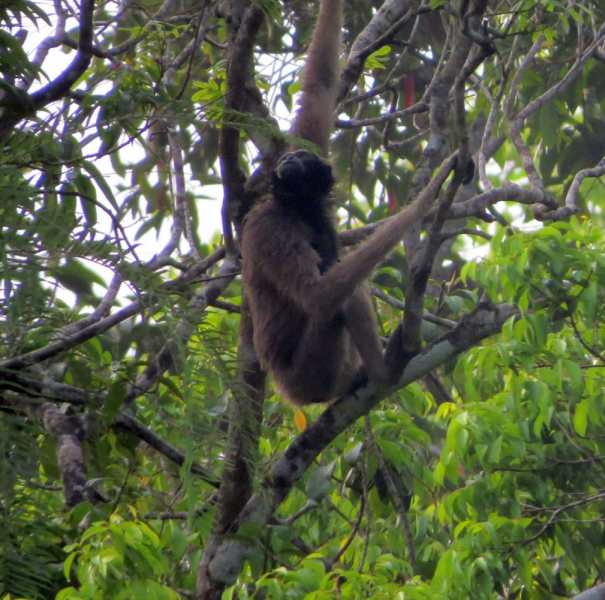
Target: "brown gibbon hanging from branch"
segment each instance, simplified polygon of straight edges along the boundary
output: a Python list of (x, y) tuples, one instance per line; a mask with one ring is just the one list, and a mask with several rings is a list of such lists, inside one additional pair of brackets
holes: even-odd
[[(329, 401), (354, 390), (370, 379), (389, 381), (397, 377), (401, 350), (401, 327), (394, 332), (384, 354), (367, 282), (374, 268), (401, 240), (408, 229), (427, 212), (456, 162), (455, 157), (450, 158), (418, 199), (379, 228), (369, 239), (347, 254), (340, 256), (330, 193), (334, 184), (331, 166), (327, 161), (308, 151), (293, 148), (280, 159), (272, 176), (272, 190), (246, 216), (242, 237), (243, 277), (245, 292), (249, 300), (254, 329), (254, 346), (262, 365), (269, 370), (280, 388), (293, 403), (300, 405)], [(320, 11), (308, 54), (299, 109), (290, 133), (315, 144), (327, 155), (338, 88), (338, 61), (342, 24), (342, 0), (321, 0)]]

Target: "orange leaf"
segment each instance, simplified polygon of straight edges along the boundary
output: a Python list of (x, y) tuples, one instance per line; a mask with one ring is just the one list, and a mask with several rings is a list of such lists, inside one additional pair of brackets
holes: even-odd
[(307, 424), (307, 420), (305, 415), (301, 410), (297, 410), (294, 416), (294, 421), (297, 427), (300, 431), (304, 431), (306, 428)]

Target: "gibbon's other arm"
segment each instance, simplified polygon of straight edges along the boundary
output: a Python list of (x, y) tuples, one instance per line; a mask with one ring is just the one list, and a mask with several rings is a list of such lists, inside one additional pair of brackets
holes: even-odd
[(343, 0), (321, 0), (320, 8), (308, 54), (303, 80), (300, 104), (295, 120), (290, 130), (291, 135), (307, 140), (319, 146), (323, 155), (327, 155), (330, 135), (333, 128), (334, 112), (338, 89), (338, 62), (343, 22)]

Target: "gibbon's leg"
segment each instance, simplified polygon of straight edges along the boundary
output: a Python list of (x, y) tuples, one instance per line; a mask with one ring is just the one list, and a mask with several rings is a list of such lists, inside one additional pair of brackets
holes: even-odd
[(327, 308), (323, 314), (328, 316), (324, 317), (321, 312), (315, 314), (313, 319), (308, 325), (287, 375), (287, 382), (283, 379), (287, 393), (296, 403), (303, 404), (328, 401), (351, 392), (367, 383), (368, 378), (386, 380), (388, 374), (384, 361), (381, 341), (378, 332), (378, 327), (368, 285), (364, 283), (343, 306), (334, 313)]
[[(296, 404), (302, 405), (325, 402), (337, 397), (339, 390), (338, 385), (343, 376), (343, 366), (348, 362), (345, 358), (351, 345), (344, 323), (345, 313), (342, 308), (324, 317), (315, 314), (309, 321), (290, 366), (280, 373), (275, 373), (278, 382), (292, 401)], [(357, 356), (355, 368), (359, 366), (360, 362)]]
[[(340, 310), (333, 312), (326, 308), (326, 318), (317, 313), (308, 325), (291, 364), (282, 377), (276, 377), (294, 403), (302, 405), (328, 401), (350, 393), (366, 384), (369, 378), (388, 382), (393, 364), (389, 365), (389, 354), (384, 355), (369, 286), (366, 282), (359, 288)], [(400, 327), (393, 334), (397, 349), (400, 345)]]
[[(360, 356), (367, 378), (383, 381), (388, 380), (388, 370), (384, 359), (382, 345), (379, 334), (378, 323), (372, 302), (369, 284), (363, 283), (345, 305), (346, 325), (352, 342)], [(360, 386), (363, 381), (359, 381)]]
[(384, 355), (384, 361), (388, 375), (389, 383), (395, 383), (402, 374), (405, 367), (411, 356), (405, 354), (403, 348), (403, 323), (400, 323), (393, 332), (390, 337), (387, 344)]

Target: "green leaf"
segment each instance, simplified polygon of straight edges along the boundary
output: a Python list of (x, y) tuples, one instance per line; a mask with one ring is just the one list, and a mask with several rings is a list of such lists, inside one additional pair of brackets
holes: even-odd
[(72, 180), (73, 183), (80, 194), (80, 201), (82, 210), (88, 227), (93, 227), (97, 222), (96, 194), (96, 190), (90, 179), (79, 172)]
[(589, 404), (589, 399), (584, 399), (576, 405), (576, 407), (573, 418), (573, 425), (575, 430), (579, 435), (583, 437), (586, 435), (587, 425), (587, 420)]
[(109, 389), (103, 407), (103, 413), (105, 422), (112, 423), (118, 413), (120, 407), (125, 399), (127, 391), (127, 382), (124, 380), (117, 380)]
[(560, 126), (558, 110), (554, 101), (549, 101), (540, 110), (540, 133), (547, 147), (555, 147), (558, 142), (559, 132)]
[(385, 63), (389, 60), (385, 57), (390, 53), (391, 49), (389, 46), (384, 46), (380, 48), (380, 49), (368, 56), (365, 63), (365, 67), (370, 70), (375, 69), (386, 69)]
[(318, 502), (322, 500), (328, 492), (331, 486), (331, 478), (335, 462), (327, 467), (319, 467), (314, 470), (309, 477), (305, 488), (305, 492), (308, 497)]
[(81, 161), (81, 166), (89, 173), (93, 180), (94, 180), (117, 213), (119, 213), (119, 206), (115, 198), (111, 188), (108, 184), (105, 178), (94, 164), (88, 161)]
[(348, 465), (352, 467), (356, 465), (359, 459), (360, 454), (363, 447), (363, 442), (357, 442), (354, 446), (344, 453), (343, 458)]

